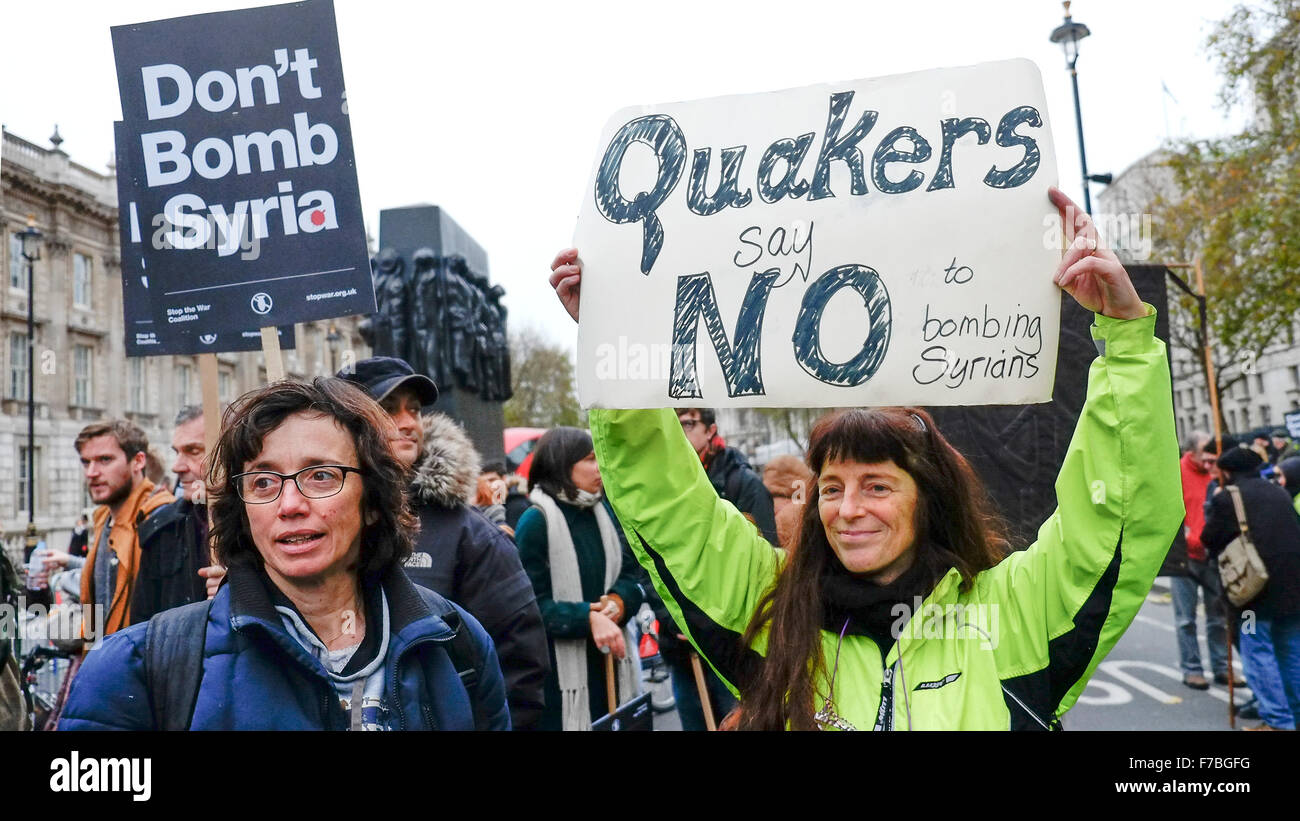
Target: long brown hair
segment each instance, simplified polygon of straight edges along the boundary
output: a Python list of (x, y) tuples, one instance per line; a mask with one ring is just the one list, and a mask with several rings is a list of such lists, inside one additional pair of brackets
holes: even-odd
[(261, 453), (265, 437), (296, 412), (318, 413), (334, 420), (352, 436), (362, 474), (345, 481), (363, 481), (362, 509), (370, 520), (362, 526), (359, 575), (365, 577), (400, 565), (412, 552), (413, 532), (417, 525), (406, 498), (407, 473), (391, 451), (389, 440), (395, 429), (391, 418), (376, 401), (351, 383), (336, 377), (320, 377), (309, 383), (280, 381), (241, 396), (224, 413), (220, 437), (214, 451), (208, 477), (208, 489), (213, 521), (211, 538), (218, 560), (225, 565), (243, 564), (261, 569), (263, 561), (252, 539), (244, 505), (228, 477), (238, 474)]
[[(981, 482), (965, 458), (944, 438), (923, 408), (903, 408), (839, 410), (820, 419), (811, 431), (807, 462), (815, 477), (829, 461), (848, 461), (870, 464), (891, 460), (914, 478), (918, 488), (915, 528), (916, 562), (925, 565), (936, 580), (954, 566), (962, 575), (961, 590), (969, 590), (975, 574), (996, 564), (1006, 553), (1005, 527), (993, 507)], [(815, 481), (807, 494), (796, 544), (771, 589), (764, 595), (742, 641), (747, 646), (767, 630), (766, 654), (742, 692), (741, 730), (815, 729), (814, 681), (825, 672), (821, 638), (824, 614), (821, 580), (829, 562), (837, 562), (819, 515), (819, 489)]]

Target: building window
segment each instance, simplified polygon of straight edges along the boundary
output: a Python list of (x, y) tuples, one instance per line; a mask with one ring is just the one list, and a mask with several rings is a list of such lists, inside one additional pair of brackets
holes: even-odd
[(232, 397), (234, 381), (232, 372), (225, 370), (221, 370), (218, 374), (218, 389), (219, 401), (223, 404), (229, 403), (233, 397)]
[(1265, 391), (1263, 378), (1262, 374), (1255, 374), (1256, 386), (1256, 392), (1259, 394), (1263, 394)]
[(145, 409), (144, 397), (145, 393), (145, 379), (146, 375), (145, 360), (141, 357), (134, 357), (129, 360), (128, 410), (142, 413)]
[(27, 285), (25, 260), (22, 256), (22, 239), (17, 233), (11, 233), (9, 237), (9, 261), (10, 287), (26, 291)]
[(176, 367), (177, 389), (177, 409), (185, 407), (191, 404), (191, 394), (192, 366), (188, 364), (181, 364)]
[(1292, 385), (1294, 387), (1300, 387), (1300, 365), (1292, 365), (1290, 369)]
[(1250, 427), (1252, 423), (1251, 424), (1250, 408), (1244, 405), (1241, 409), (1241, 414), (1242, 430), (1246, 429)]
[(73, 271), (73, 301), (75, 306), (79, 308), (88, 309), (92, 308), (92, 288), (93, 284), (92, 275), (92, 261), (90, 257), (79, 253), (75, 253)]
[(28, 361), (27, 338), (26, 333), (11, 332), (9, 336), (9, 374), (8, 397), (15, 399), (25, 399), (27, 390), (27, 369)]
[(1260, 415), (1260, 424), (1266, 426), (1271, 425), (1271, 407), (1267, 405), (1262, 405), (1259, 407)]
[[(17, 483), (17, 498), (15, 508), (18, 514), (26, 515), (27, 511), (28, 489), (28, 483), (29, 477), (27, 467), (28, 449), (26, 445), (18, 446)], [(41, 464), (41, 453), (40, 448), (36, 446), (33, 450), (33, 475), (38, 477), (42, 475)], [(41, 501), (39, 497), (39, 486), (36, 490), (37, 497), (36, 502), (39, 507)]]
[(1228, 421), (1230, 429), (1234, 431), (1238, 430), (1236, 411), (1229, 409), (1227, 413)]
[(86, 407), (92, 405), (93, 395), (92, 390), (93, 350), (90, 346), (80, 345), (75, 345), (73, 350), (74, 356), (74, 369), (73, 404), (79, 406)]

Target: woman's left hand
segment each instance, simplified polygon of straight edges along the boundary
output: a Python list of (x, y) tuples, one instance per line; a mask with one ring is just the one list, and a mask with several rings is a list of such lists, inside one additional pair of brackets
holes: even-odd
[(1049, 187), (1049, 199), (1058, 208), (1066, 238), (1072, 240), (1054, 275), (1054, 283), (1067, 292), (1085, 309), (1113, 318), (1126, 320), (1147, 316), (1147, 311), (1136, 291), (1127, 272), (1113, 252), (1102, 244), (1094, 223), (1084, 210), (1057, 188)]

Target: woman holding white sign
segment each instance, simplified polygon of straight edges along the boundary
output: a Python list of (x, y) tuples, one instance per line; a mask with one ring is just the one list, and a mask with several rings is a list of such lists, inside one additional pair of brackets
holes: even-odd
[[(1091, 367), (1087, 398), (1056, 484), (1058, 507), (1028, 549), (1012, 553), (976, 473), (919, 408), (854, 409), (825, 416), (813, 429), (807, 460), (816, 478), (802, 516), (796, 547), (787, 554), (773, 551), (748, 521), (714, 492), (670, 410), (591, 410), (590, 423), (609, 498), (642, 565), (691, 641), (741, 699), (742, 729), (1053, 729), (1137, 613), (1182, 518), (1169, 369), (1164, 344), (1154, 336), (1154, 309), (1142, 302), (1115, 254), (1100, 245), (1094, 224), (1055, 187), (1048, 193), (1073, 239), (1054, 275), (1054, 282), (1096, 316), (1092, 332), (1100, 354)], [(581, 273), (575, 248), (557, 255), (550, 283), (576, 320)]]

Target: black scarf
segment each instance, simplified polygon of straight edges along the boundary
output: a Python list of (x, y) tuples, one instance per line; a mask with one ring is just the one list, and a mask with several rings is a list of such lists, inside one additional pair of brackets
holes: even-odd
[[(930, 563), (922, 560), (919, 555), (910, 568), (890, 584), (882, 585), (852, 576), (835, 557), (829, 559), (821, 577), (822, 598), (824, 606), (823, 628), (838, 634), (847, 627), (847, 634), (868, 636), (879, 646), (882, 658), (888, 654), (896, 639), (892, 628), (900, 618), (900, 612), (911, 615), (915, 597), (928, 595), (940, 577)], [(894, 609), (899, 604), (906, 605), (906, 612)]]

